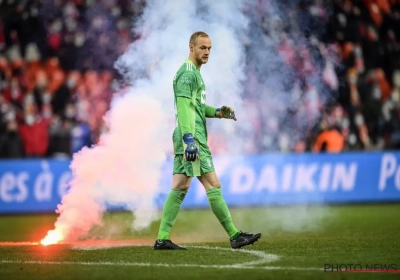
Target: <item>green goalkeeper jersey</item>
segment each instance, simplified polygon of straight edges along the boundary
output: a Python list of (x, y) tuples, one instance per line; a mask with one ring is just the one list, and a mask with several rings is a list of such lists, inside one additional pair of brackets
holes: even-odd
[(178, 117), (177, 104), (177, 98), (181, 97), (190, 98), (190, 105), (188, 110), (189, 126), (190, 131), (194, 136), (197, 147), (198, 145), (200, 156), (205, 153), (206, 154), (210, 154), (207, 144), (206, 113), (206, 90), (205, 85), (199, 70), (195, 66), (191, 60), (186, 59), (175, 75), (173, 83), (175, 110), (176, 126), (173, 134), (174, 150), (174, 154), (183, 154), (184, 152), (182, 134), (182, 127), (181, 122)]

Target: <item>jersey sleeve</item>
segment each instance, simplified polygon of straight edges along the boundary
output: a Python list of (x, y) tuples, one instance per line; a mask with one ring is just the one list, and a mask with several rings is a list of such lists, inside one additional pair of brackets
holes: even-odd
[(214, 118), (216, 113), (216, 108), (213, 107), (206, 104), (205, 105), (205, 116), (209, 118)]
[(191, 130), (191, 122), (192, 122), (190, 114), (189, 115), (190, 100), (189, 98), (181, 97), (177, 97), (177, 103), (178, 119), (182, 133), (183, 135), (189, 133), (193, 133), (195, 132)]
[(192, 98), (192, 94), (195, 89), (196, 83), (196, 78), (194, 73), (188, 71), (183, 73), (178, 77), (176, 84), (176, 96), (179, 97), (183, 97)]

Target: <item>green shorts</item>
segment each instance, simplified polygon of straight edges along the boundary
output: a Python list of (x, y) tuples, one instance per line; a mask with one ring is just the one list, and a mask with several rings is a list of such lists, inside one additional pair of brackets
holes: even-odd
[(184, 161), (184, 157), (183, 154), (177, 154), (179, 155), (175, 155), (174, 162), (173, 170), (173, 174), (185, 174), (189, 177), (195, 177), (203, 175), (203, 174), (215, 171), (213, 163), (212, 156), (206, 156), (204, 155), (200, 157), (200, 161), (198, 158), (196, 161), (192, 162)]

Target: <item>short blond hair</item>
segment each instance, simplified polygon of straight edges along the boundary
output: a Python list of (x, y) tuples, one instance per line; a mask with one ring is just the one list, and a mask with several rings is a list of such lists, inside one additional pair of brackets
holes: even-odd
[(200, 37), (204, 37), (209, 38), (208, 34), (202, 31), (198, 31), (194, 33), (193, 33), (190, 38), (189, 44), (195, 45), (196, 43), (197, 38)]

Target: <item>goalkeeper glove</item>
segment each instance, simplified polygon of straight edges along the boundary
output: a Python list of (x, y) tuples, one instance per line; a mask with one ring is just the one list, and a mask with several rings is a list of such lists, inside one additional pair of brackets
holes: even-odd
[(226, 106), (222, 106), (221, 108), (217, 108), (216, 112), (216, 116), (219, 118), (223, 118), (237, 120), (235, 116), (235, 114), (233, 108)]
[(183, 135), (184, 147), (184, 160), (187, 161), (195, 161), (198, 157), (198, 149), (194, 141), (194, 137), (193, 137), (192, 133), (188, 133)]

